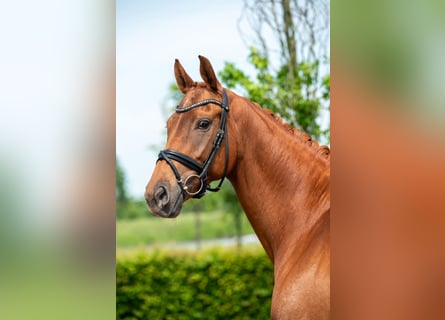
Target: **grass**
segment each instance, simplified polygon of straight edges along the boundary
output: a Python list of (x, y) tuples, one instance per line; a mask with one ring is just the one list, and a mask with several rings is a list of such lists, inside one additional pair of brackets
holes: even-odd
[[(116, 240), (118, 248), (124, 248), (160, 244), (190, 241), (195, 240), (196, 226), (196, 215), (192, 213), (185, 213), (180, 214), (176, 219), (165, 219), (154, 217), (149, 217), (130, 220), (117, 220), (116, 227)], [(201, 235), (201, 239), (210, 239), (235, 236), (236, 230), (233, 216), (230, 214), (217, 211), (210, 213), (200, 213), (201, 226), (200, 231)], [(242, 213), (242, 235), (254, 233), (246, 217)]]

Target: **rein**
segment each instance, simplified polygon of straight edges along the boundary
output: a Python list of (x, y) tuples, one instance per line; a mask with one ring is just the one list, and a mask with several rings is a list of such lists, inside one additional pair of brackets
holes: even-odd
[[(201, 164), (183, 153), (169, 149), (167, 149), (160, 151), (157, 162), (161, 160), (165, 160), (171, 168), (181, 189), (184, 199), (188, 194), (194, 198), (200, 198), (205, 195), (206, 191), (216, 192), (220, 190), (227, 172), (229, 153), (228, 135), (226, 122), (227, 120), (227, 114), (229, 110), (228, 99), (227, 94), (223, 88), (223, 101), (208, 99), (198, 102), (187, 107), (179, 108), (179, 106), (176, 107), (176, 113), (185, 113), (195, 108), (209, 104), (214, 104), (219, 105), (222, 109), (219, 128), (214, 139), (212, 149), (205, 162)], [(224, 136), (226, 136), (226, 146), (225, 159), (224, 174), (217, 187), (212, 188), (208, 182), (208, 172), (219, 149)], [(182, 164), (197, 173), (189, 176), (183, 181), (180, 174), (172, 160), (174, 160)], [(191, 190), (188, 184), (194, 180), (192, 179), (199, 179), (200, 185), (197, 191)]]

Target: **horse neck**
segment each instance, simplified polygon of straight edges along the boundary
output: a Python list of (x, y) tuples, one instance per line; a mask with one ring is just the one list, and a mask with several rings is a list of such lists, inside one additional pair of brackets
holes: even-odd
[(329, 163), (314, 150), (304, 142), (285, 130), (283, 126), (262, 110), (245, 99), (238, 98), (242, 100), (230, 111), (233, 121), (228, 121), (232, 135), (236, 135), (236, 144), (237, 156), (236, 165), (228, 177), (235, 190), (247, 216), (263, 246), (272, 261), (276, 260), (278, 255), (292, 254), (287, 248), (294, 248), (299, 240), (305, 238), (309, 234), (313, 234), (315, 226), (320, 224), (320, 219), (328, 216), (329, 206)]

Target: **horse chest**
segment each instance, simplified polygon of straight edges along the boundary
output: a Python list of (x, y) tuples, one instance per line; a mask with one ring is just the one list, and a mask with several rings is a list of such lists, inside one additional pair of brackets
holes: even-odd
[(292, 270), (286, 274), (276, 277), (272, 301), (271, 317), (275, 320), (300, 319), (329, 319), (330, 311), (330, 284), (329, 275), (321, 275), (313, 268), (298, 274), (292, 273)]

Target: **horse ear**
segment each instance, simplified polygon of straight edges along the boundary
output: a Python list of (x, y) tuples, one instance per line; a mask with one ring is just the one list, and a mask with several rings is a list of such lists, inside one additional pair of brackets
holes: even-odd
[(212, 66), (210, 62), (207, 58), (200, 55), (199, 54), (200, 64), (200, 73), (203, 80), (210, 86), (212, 90), (217, 91), (221, 91), (222, 87), (216, 76)]
[(176, 81), (179, 88), (182, 93), (185, 94), (189, 89), (195, 85), (195, 83), (191, 78), (186, 72), (182, 65), (180, 63), (178, 59), (175, 59), (174, 70)]

